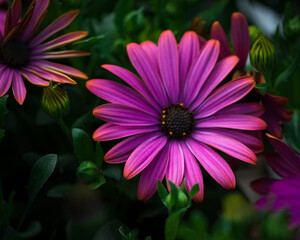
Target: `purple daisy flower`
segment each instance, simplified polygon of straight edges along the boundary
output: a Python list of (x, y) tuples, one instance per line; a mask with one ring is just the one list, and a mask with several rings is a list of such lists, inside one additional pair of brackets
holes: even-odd
[(90, 55), (87, 52), (72, 50), (48, 52), (49, 51), (68, 44), (86, 36), (87, 32), (78, 31), (65, 34), (48, 42), (44, 43), (44, 41), (56, 33), (70, 24), (79, 13), (78, 10), (68, 12), (58, 18), (44, 30), (37, 34), (37, 31), (44, 20), (49, 2), (49, 0), (34, 0), (31, 4), (22, 18), (21, 17), (22, 4), (21, 0), (14, 0), (12, 6), (8, 8), (7, 14), (5, 20), (5, 27), (4, 32), (0, 32), (0, 98), (9, 90), (11, 84), (15, 98), (19, 104), (23, 104), (26, 96), (26, 89), (22, 78), (26, 79), (31, 83), (38, 86), (48, 86), (49, 82), (44, 80), (52, 80), (56, 82), (63, 83), (76, 84), (76, 82), (68, 76), (87, 79), (86, 75), (78, 70), (68, 66), (48, 61), (48, 59), (60, 59)]
[(262, 142), (239, 130), (260, 130), (266, 127), (266, 123), (255, 115), (262, 110), (260, 104), (244, 103), (234, 104), (252, 90), (255, 84), (251, 76), (233, 80), (218, 88), (219, 84), (236, 65), (239, 61), (235, 55), (227, 57), (217, 63), (220, 48), (218, 40), (210, 40), (200, 49), (197, 35), (193, 32), (186, 32), (178, 45), (172, 31), (168, 30), (161, 34), (157, 45), (147, 40), (141, 44), (131, 43), (126, 47), (131, 61), (141, 78), (123, 68), (112, 65), (101, 66), (119, 77), (133, 88), (130, 88), (122, 84), (102, 79), (93, 79), (86, 83), (87, 88), (97, 96), (111, 103), (104, 104), (94, 109), (94, 116), (108, 122), (96, 130), (93, 135), (94, 141), (105, 141), (131, 136), (113, 147), (105, 156), (105, 160), (110, 163), (120, 163), (125, 162), (124, 177), (130, 179), (142, 172), (138, 188), (138, 199), (147, 200), (156, 192), (158, 178), (161, 182), (165, 178), (179, 187), (185, 178), (188, 191), (195, 184), (199, 183), (200, 191), (193, 200), (202, 201), (204, 192), (202, 174), (199, 164), (220, 184), (225, 188), (232, 190), (235, 186), (235, 177), (227, 162), (218, 154), (216, 150), (220, 151), (246, 162), (255, 164), (257, 159), (251, 148), (261, 148)]
[(295, 227), (300, 225), (300, 158), (299, 153), (297, 153), (286, 144), (279, 139), (271, 135), (266, 134), (269, 141), (278, 152), (272, 152), (264, 153), (264, 156), (268, 164), (282, 179), (278, 180), (279, 179), (264, 178), (256, 180), (251, 184), (252, 189), (256, 192), (264, 196), (256, 202), (257, 208), (261, 210), (266, 209), (270, 209), (274, 211), (280, 211), (286, 209), (291, 217), (290, 226)]

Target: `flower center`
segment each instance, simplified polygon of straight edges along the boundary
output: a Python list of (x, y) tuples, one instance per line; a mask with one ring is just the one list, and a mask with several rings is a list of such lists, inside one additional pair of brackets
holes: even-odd
[(164, 109), (163, 110), (161, 116), (161, 126), (163, 130), (169, 137), (177, 139), (181, 139), (184, 138), (190, 134), (193, 128), (194, 124), (194, 118), (192, 113), (186, 108), (184, 106), (182, 103), (180, 105), (179, 103), (175, 105), (172, 105)]
[(1, 46), (0, 53), (0, 57), (7, 66), (15, 68), (19, 68), (27, 64), (27, 63), (29, 59), (29, 51), (27, 46), (26, 43), (16, 40), (9, 40), (5, 45)]

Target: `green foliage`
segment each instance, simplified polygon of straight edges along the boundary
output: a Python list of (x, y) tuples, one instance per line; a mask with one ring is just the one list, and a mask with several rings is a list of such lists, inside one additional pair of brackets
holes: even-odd
[(291, 147), (296, 151), (299, 153), (300, 151), (300, 140), (299, 142), (300, 136), (300, 110), (296, 110), (293, 115), (292, 117), (292, 121), (288, 123), (284, 124), (284, 135), (290, 147)]
[(93, 147), (92, 142), (89, 136), (84, 130), (77, 128), (73, 128), (72, 131), (73, 142), (74, 148), (75, 153), (80, 162), (87, 161), (93, 161), (95, 156), (94, 155), (94, 151)]

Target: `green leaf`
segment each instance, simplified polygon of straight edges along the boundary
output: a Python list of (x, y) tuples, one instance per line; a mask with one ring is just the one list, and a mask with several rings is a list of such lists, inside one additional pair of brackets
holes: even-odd
[(157, 180), (157, 191), (163, 203), (166, 205), (166, 198), (168, 195), (168, 193), (164, 186), (160, 180)]
[(298, 152), (300, 152), (300, 110), (296, 110), (293, 115), (292, 120), (291, 122), (284, 124), (284, 135), (290, 147), (291, 147)]
[(282, 84), (286, 84), (293, 75), (295, 72), (298, 65), (298, 54), (293, 61), (291, 61), (290, 65), (282, 72), (278, 76), (275, 81), (274, 88), (277, 89)]
[(102, 165), (104, 159), (104, 155), (99, 141), (98, 143), (97, 141), (96, 145), (95, 158), (95, 162), (96, 166), (100, 169)]
[(266, 93), (268, 86), (268, 84), (264, 83), (260, 84), (258, 84), (254, 87), (258, 90), (259, 90), (262, 95), (264, 95)]
[(125, 37), (125, 31), (124, 22), (126, 15), (133, 11), (134, 3), (134, 1), (132, 0), (119, 0), (115, 8), (115, 16), (114, 21), (117, 28), (117, 31), (119, 35), (123, 38)]
[(218, 1), (217, 4), (213, 4), (212, 7), (211, 7), (204, 11), (200, 12), (200, 14), (197, 14), (200, 16), (209, 24), (215, 21), (215, 19), (225, 11), (225, 9), (229, 3), (231, 1), (229, 0), (221, 0), (223, 1)]
[(94, 161), (94, 152), (92, 142), (89, 136), (84, 130), (77, 128), (73, 128), (72, 131), (73, 142), (74, 148), (75, 153), (78, 158), (80, 162), (85, 161)]
[(200, 190), (198, 182), (197, 184), (193, 185), (191, 189), (189, 194), (191, 199), (195, 197), (199, 192)]
[(147, 240), (152, 240), (152, 237), (150, 236), (148, 236), (144, 239)]
[(105, 38), (105, 34), (97, 36), (96, 36), (85, 39), (81, 41), (76, 42), (72, 45), (78, 50), (87, 50), (95, 46), (97, 46), (101, 40)]
[(25, 232), (20, 232), (15, 234), (13, 239), (31, 239), (35, 236), (41, 232), (42, 228), (40, 222), (36, 221), (35, 221), (31, 223), (28, 228)]
[(169, 216), (167, 219), (165, 223), (165, 239), (168, 240), (175, 240), (177, 235), (178, 230), (181, 216), (182, 214), (182, 213), (186, 210), (182, 209), (178, 211), (177, 211)]
[(0, 98), (0, 128), (2, 128), (4, 123), (4, 118), (5, 116), (8, 112), (6, 106), (6, 102), (8, 98), (8, 95), (6, 95)]
[(31, 204), (40, 190), (51, 175), (53, 172), (55, 168), (57, 161), (57, 155), (53, 154), (48, 154), (36, 161), (32, 168), (30, 175), (28, 188), (29, 200), (29, 204)]
[(104, 177), (100, 175), (96, 180), (88, 185), (90, 189), (96, 189), (98, 188), (105, 183), (106, 183), (106, 181)]

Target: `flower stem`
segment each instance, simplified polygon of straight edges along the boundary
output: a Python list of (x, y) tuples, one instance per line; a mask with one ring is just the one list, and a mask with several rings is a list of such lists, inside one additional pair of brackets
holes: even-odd
[(73, 146), (72, 135), (71, 136), (71, 131), (68, 127), (63, 120), (64, 119), (59, 119), (58, 118), (57, 123), (61, 129), (64, 133), (67, 138), (69, 143), (70, 143), (71, 146)]

